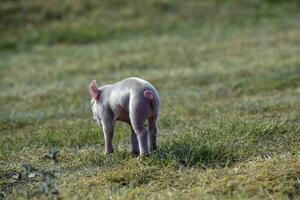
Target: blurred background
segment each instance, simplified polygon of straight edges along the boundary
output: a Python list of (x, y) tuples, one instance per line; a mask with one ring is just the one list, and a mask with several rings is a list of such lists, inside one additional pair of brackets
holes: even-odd
[[(65, 45), (76, 44), (80, 44), (99, 43), (114, 39), (120, 39), (125, 40), (134, 37), (156, 36), (165, 34), (169, 35), (174, 34), (198, 34), (198, 37), (211, 39), (220, 35), (229, 35), (237, 30), (254, 29), (253, 26), (264, 25), (264, 29), (270, 29), (273, 25), (268, 22), (276, 20), (278, 24), (283, 22), (287, 17), (296, 16), (299, 11), (299, 1), (287, 0), (253, 0), (249, 1), (237, 0), (218, 0), (200, 1), (190, 0), (186, 1), (172, 0), (147, 0), (143, 1), (133, 0), (113, 0), (109, 1), (85, 0), (81, 0), (77, 1), (73, 0), (54, 0), (45, 2), (40, 0), (2, 0), (0, 13), (1, 19), (0, 23), (1, 33), (0, 46), (1, 50), (20, 50), (42, 44), (47, 45), (61, 44)], [(285, 25), (288, 26), (288, 22), (285, 21)], [(291, 19), (290, 23), (294, 23)]]
[[(182, 94), (181, 98), (187, 95), (201, 94), (201, 98), (207, 99), (214, 97), (248, 94), (276, 90), (297, 86), (299, 79), (299, 56), (299, 21), (300, 2), (295, 0), (253, 0), (249, 1), (235, 0), (184, 1), (176, 0), (112, 0), (108, 1), (86, 0), (53, 0), (49, 1), (35, 0), (2, 0), (0, 10), (0, 65), (3, 112), (7, 114), (18, 108), (22, 111), (34, 111), (30, 106), (32, 102), (36, 111), (42, 110), (45, 105), (56, 103), (53, 112), (61, 105), (62, 113), (66, 108), (65, 102), (86, 110), (86, 106), (80, 102), (85, 101), (86, 87), (91, 80), (96, 79), (102, 84), (116, 81), (129, 76), (138, 76), (152, 82), (167, 95), (166, 102), (174, 95)], [(41, 111), (42, 115), (48, 115), (51, 109), (47, 112)], [(186, 108), (182, 108), (182, 112), (186, 113)], [(23, 101), (16, 101), (16, 96)]]

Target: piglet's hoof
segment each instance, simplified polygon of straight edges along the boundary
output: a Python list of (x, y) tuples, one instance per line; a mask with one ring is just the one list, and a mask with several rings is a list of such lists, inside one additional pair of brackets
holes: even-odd
[(141, 156), (139, 157), (148, 157), (149, 155), (149, 153), (144, 153), (139, 155)]
[(114, 153), (113, 149), (112, 151), (105, 151), (104, 154), (107, 155)]
[(138, 157), (139, 156), (139, 152), (131, 152), (132, 157)]

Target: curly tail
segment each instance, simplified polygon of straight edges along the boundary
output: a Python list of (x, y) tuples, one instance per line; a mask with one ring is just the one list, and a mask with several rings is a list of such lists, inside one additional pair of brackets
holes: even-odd
[(154, 118), (154, 116), (158, 116), (160, 102), (159, 104), (159, 98), (155, 92), (151, 90), (147, 89), (144, 92), (145, 99), (146, 98), (149, 102), (149, 104), (151, 109), (151, 113), (153, 114), (151, 114)]
[(155, 95), (153, 92), (154, 91), (149, 90), (145, 90), (144, 92), (144, 96), (149, 100), (152, 101), (154, 99)]

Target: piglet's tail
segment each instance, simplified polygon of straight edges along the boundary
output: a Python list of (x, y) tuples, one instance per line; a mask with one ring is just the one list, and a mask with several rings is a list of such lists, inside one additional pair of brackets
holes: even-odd
[(145, 90), (144, 93), (144, 95), (148, 100), (153, 101), (155, 96), (156, 95), (152, 92), (154, 91), (149, 90)]

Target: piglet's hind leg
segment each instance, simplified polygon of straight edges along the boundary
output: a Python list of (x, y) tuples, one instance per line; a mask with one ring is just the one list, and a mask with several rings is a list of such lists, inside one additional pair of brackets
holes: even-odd
[(149, 118), (148, 123), (149, 121), (149, 135), (148, 133), (149, 139), (149, 143), (150, 151), (153, 151), (157, 149), (156, 139), (157, 137), (157, 133), (156, 118)]
[(145, 98), (144, 96), (137, 95), (133, 95), (130, 100), (130, 118), (131, 124), (135, 133), (136, 133), (139, 145), (140, 156), (141, 155), (145, 155), (149, 154), (148, 143), (147, 129), (144, 126), (145, 120), (146, 120), (149, 113), (149, 107), (148, 102)]
[(145, 155), (149, 154), (148, 146), (147, 129), (145, 128), (143, 124), (139, 125), (133, 126), (133, 128), (137, 135), (139, 145), (140, 155)]
[(138, 155), (140, 153), (139, 150), (139, 145), (137, 135), (134, 130), (132, 126), (131, 128), (131, 153), (134, 155)]

